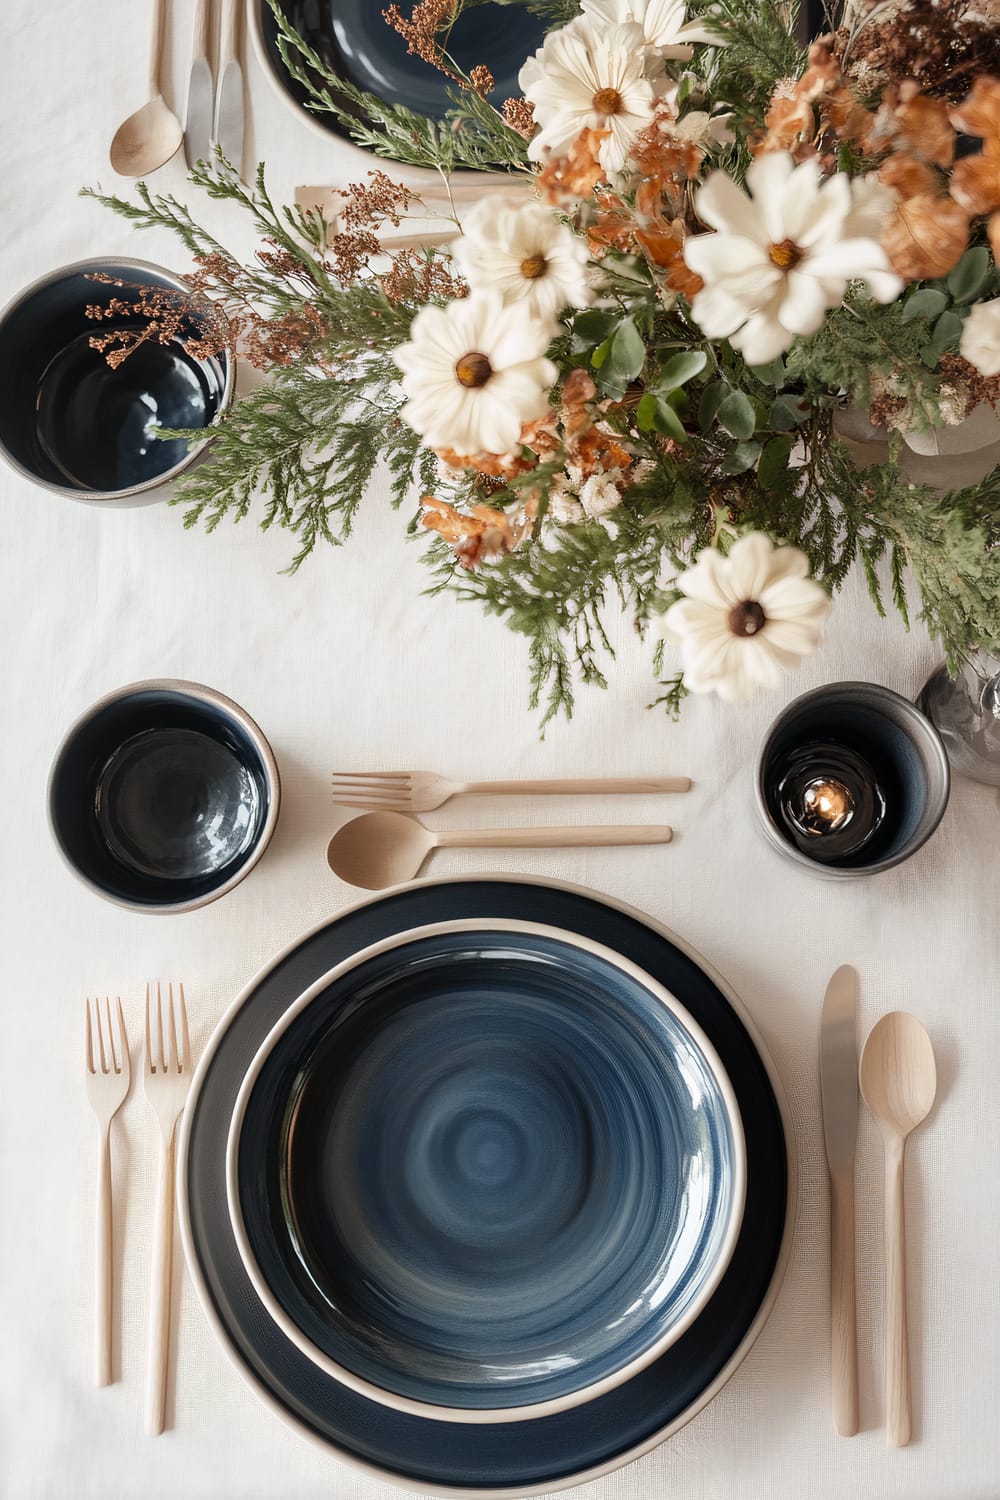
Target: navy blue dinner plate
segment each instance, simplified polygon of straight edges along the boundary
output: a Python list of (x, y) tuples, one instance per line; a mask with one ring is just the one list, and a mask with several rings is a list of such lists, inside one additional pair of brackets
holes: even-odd
[[(632, 913), (576, 888), (496, 878), (416, 883), (350, 910), (312, 931), (255, 978), (217, 1030), (198, 1069), (184, 1124), (182, 1224), (190, 1269), (209, 1318), (242, 1375), (285, 1421), (344, 1460), (409, 1488), (436, 1493), (455, 1491), (517, 1494), (584, 1481), (639, 1456), (696, 1411), (734, 1368), (753, 1340), (780, 1261), (789, 1207), (787, 1150), (782, 1117), (766, 1067), (747, 1028), (717, 983), (679, 944)], [(356, 1393), (326, 1373), (280, 1331), (257, 1296), (241, 1259), (226, 1205), (226, 1141), (240, 1086), (263, 1040), (292, 1003), (336, 965), (368, 946), (420, 926), (455, 919), (507, 919), (536, 922), (596, 939), (637, 965), (676, 996), (708, 1034), (735, 1089), (744, 1126), (747, 1160), (747, 1191), (742, 1230), (730, 1265), (711, 1301), (677, 1343), (633, 1378), (589, 1403), (535, 1419), (482, 1425), (434, 1420), (393, 1410)]]
[(330, 1360), (330, 1371), (374, 1399), (406, 1398), (422, 1415), (454, 1418), (472, 1410), (499, 1422), (591, 1398), (657, 1357), (693, 1322), (723, 1275), (739, 1234), (744, 1199), (743, 1138), (735, 1096), (708, 1038), (671, 996), (601, 946), (571, 941), (562, 931), (486, 923), (425, 930), (337, 971), (295, 1005), (249, 1076), (230, 1138), (230, 1206), (246, 1234), (254, 1283), (286, 1331)]
[[(407, 42), (383, 19), (384, 0), (282, 0), (282, 10), (291, 24), (336, 76), (346, 78), (360, 89), (390, 103), (403, 105), (421, 115), (440, 119), (452, 105), (448, 90), (456, 88), (443, 73), (407, 50)], [(546, 29), (542, 20), (520, 4), (497, 4), (490, 0), (466, 10), (458, 19), (449, 38), (449, 52), (466, 73), (479, 63), (487, 63), (497, 84), (489, 99), (498, 106), (505, 98), (520, 96), (517, 76), (526, 59), (541, 46)], [(308, 109), (310, 93), (288, 73), (277, 46), (278, 26), (267, 0), (258, 0), (260, 34), (267, 62), (280, 88), (299, 108)], [(311, 117), (334, 133), (344, 133), (335, 115), (308, 110)]]

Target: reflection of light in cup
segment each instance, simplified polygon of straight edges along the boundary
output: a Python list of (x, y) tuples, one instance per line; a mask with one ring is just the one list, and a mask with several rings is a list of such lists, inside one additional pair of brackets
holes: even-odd
[(189, 303), (190, 291), (179, 277), (143, 262), (94, 260), (56, 270), (23, 291), (0, 316), (0, 453), (19, 471), (39, 485), (70, 498), (108, 504), (132, 504), (163, 497), (169, 481), (197, 461), (201, 448), (182, 439), (159, 439), (158, 428), (209, 429), (228, 406), (233, 389), (233, 362), (226, 353), (198, 359), (185, 346), (187, 339), (205, 331), (195, 302), (174, 340), (162, 344), (152, 338), (138, 341), (115, 367), (90, 341), (97, 335), (142, 333), (148, 324), (133, 312), (88, 318), (87, 307), (107, 308), (113, 299), (129, 304), (151, 289)]
[(913, 704), (888, 689), (869, 683), (838, 683), (803, 695), (781, 713), (768, 732), (758, 763), (756, 794), (763, 828), (773, 846), (796, 862), (819, 873), (845, 877), (876, 873), (904, 861), (932, 835), (947, 805), (950, 783), (947, 755), (935, 728)]

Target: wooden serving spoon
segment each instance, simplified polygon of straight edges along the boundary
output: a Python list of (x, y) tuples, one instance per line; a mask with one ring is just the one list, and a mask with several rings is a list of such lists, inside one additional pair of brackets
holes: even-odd
[(904, 1154), (907, 1137), (929, 1115), (936, 1094), (936, 1066), (931, 1040), (921, 1023), (907, 1012), (893, 1012), (883, 1016), (868, 1035), (860, 1060), (860, 1087), (866, 1103), (882, 1132), (885, 1156), (885, 1204), (886, 1306), (885, 1379), (888, 1442), (895, 1447), (907, 1445), (911, 1434), (911, 1399), (906, 1300), (904, 1204)]
[(587, 847), (670, 843), (673, 829), (654, 825), (589, 825), (565, 827), (508, 828), (431, 832), (418, 819), (396, 812), (371, 812), (353, 819), (340, 828), (328, 844), (327, 857), (331, 870), (350, 884), (369, 889), (380, 889), (415, 878), (434, 848), (524, 848)]
[(177, 116), (166, 103), (162, 95), (160, 77), (165, 26), (166, 0), (155, 0), (152, 31), (149, 86), (150, 96), (146, 104), (129, 116), (118, 129), (111, 144), (110, 157), (112, 168), (122, 176), (141, 177), (157, 169), (172, 157), (182, 143), (183, 129)]

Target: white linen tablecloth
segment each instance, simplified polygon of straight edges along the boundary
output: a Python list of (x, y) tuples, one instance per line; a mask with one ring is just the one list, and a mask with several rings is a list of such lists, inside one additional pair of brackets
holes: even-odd
[[(799, 690), (840, 677), (872, 678), (913, 696), (939, 655), (922, 630), (880, 621), (858, 585), (840, 598), (823, 651), (780, 693), (739, 710), (692, 698), (676, 726), (652, 711), (648, 653), (622, 621), (609, 692), (582, 692), (574, 720), (552, 724), (543, 743), (526, 705), (525, 644), (472, 608), (419, 596), (426, 574), (377, 484), (348, 548), (322, 551), (293, 580), (278, 574), (293, 552), (288, 537), (225, 525), (211, 537), (183, 532), (179, 513), (161, 505), (107, 514), (50, 496), (5, 470), (0, 474), (3, 811), (0, 1057), (0, 1495), (5, 1500), (328, 1500), (391, 1495), (290, 1434), (240, 1381), (207, 1327), (187, 1278), (178, 1274), (177, 1356), (167, 1435), (146, 1440), (141, 1422), (155, 1134), (139, 1082), (142, 984), (148, 976), (185, 979), (197, 1046), (257, 967), (303, 929), (354, 899), (322, 857), (334, 822), (326, 781), (334, 766), (425, 767), (460, 776), (691, 773), (697, 786), (687, 798), (454, 803), (427, 819), (436, 828), (493, 820), (670, 819), (679, 835), (668, 849), (437, 855), (434, 871), (515, 870), (570, 879), (638, 905), (691, 941), (734, 983), (772, 1048), (790, 1100), (801, 1186), (798, 1225), (785, 1284), (760, 1340), (725, 1391), (680, 1433), (640, 1462), (588, 1489), (594, 1500), (843, 1500), (995, 1500), (1000, 1494), (1000, 1170), (996, 1151), (1000, 1062), (998, 797), (987, 788), (959, 781), (941, 831), (913, 862), (875, 881), (830, 886), (780, 862), (756, 832), (751, 791), (754, 757), (769, 719)], [(46, 832), (46, 770), (63, 729), (97, 696), (128, 681), (156, 675), (199, 679), (238, 699), (261, 723), (279, 759), (285, 793), (278, 833), (261, 866), (227, 898), (192, 915), (160, 919), (124, 912), (99, 900), (64, 870)], [(186, 256), (166, 235), (140, 235), (75, 193), (86, 182), (119, 187), (105, 162), (112, 131), (144, 97), (149, 6), (120, 0), (6, 0), (0, 20), (0, 119), (3, 129), (0, 301), (46, 269), (89, 254), (130, 253), (183, 270)], [(907, 1200), (916, 1439), (907, 1451), (888, 1451), (882, 1430), (881, 1144), (863, 1113), (857, 1174), (862, 1433), (850, 1442), (834, 1437), (829, 1414), (827, 1195), (817, 1084), (818, 1017), (826, 979), (844, 961), (861, 970), (864, 1029), (888, 1008), (911, 1008), (927, 1022), (939, 1061), (940, 1103), (909, 1151)], [(92, 1216), (95, 1134), (83, 1091), (83, 996), (121, 991), (133, 1044), (135, 1085), (114, 1132), (119, 1278), (118, 1383), (103, 1392), (92, 1387)], [(254, 134), (278, 197), (302, 183), (356, 181), (366, 162), (295, 120), (249, 59)], [(192, 6), (176, 0), (173, 21), (174, 98), (181, 101)], [(184, 194), (183, 166), (176, 160), (155, 181)]]

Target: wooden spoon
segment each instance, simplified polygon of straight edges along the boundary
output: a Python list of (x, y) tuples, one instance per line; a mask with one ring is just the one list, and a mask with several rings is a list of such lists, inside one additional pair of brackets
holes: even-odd
[(883, 1016), (868, 1035), (860, 1061), (860, 1087), (866, 1103), (882, 1132), (885, 1155), (886, 1339), (885, 1372), (888, 1442), (895, 1447), (907, 1445), (911, 1434), (911, 1402), (906, 1299), (903, 1169), (906, 1138), (930, 1113), (936, 1094), (936, 1069), (932, 1045), (926, 1030), (916, 1018), (905, 1012), (893, 1012)]
[(662, 825), (590, 825), (563, 827), (508, 828), (431, 832), (418, 819), (396, 812), (372, 812), (356, 818), (343, 825), (330, 841), (326, 855), (331, 869), (346, 882), (369, 889), (381, 889), (416, 877), (431, 851), (436, 848), (546, 848), (576, 846), (586, 847), (670, 843), (672, 829)]
[(113, 169), (122, 176), (139, 177), (152, 172), (169, 160), (181, 145), (183, 134), (182, 124), (161, 95), (160, 76), (165, 26), (166, 0), (155, 0), (151, 44), (149, 85), (150, 95), (148, 102), (126, 119), (116, 132), (111, 145), (110, 158)]

